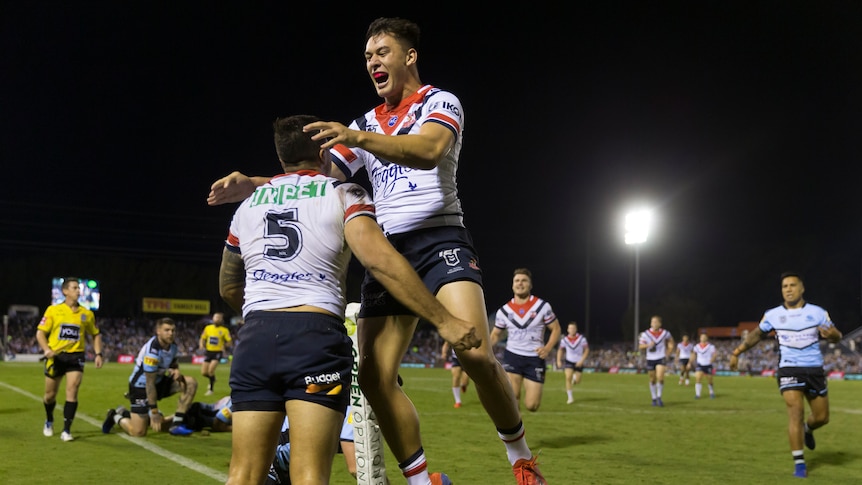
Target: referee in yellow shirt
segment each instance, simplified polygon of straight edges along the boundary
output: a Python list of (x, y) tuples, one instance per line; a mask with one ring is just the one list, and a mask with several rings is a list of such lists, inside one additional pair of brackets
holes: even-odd
[(232, 342), (229, 329), (225, 326), (224, 313), (220, 312), (215, 312), (212, 317), (212, 323), (207, 325), (203, 331), (200, 338), (199, 347), (205, 350), (205, 358), (202, 364), (201, 369), (203, 377), (208, 378), (209, 382), (208, 389), (205, 394), (208, 396), (213, 394), (214, 384), (216, 380), (215, 373), (217, 367), (226, 349), (229, 348)]
[(91, 336), (95, 353), (95, 365), (97, 369), (102, 367), (102, 339), (92, 311), (80, 305), (78, 301), (81, 293), (79, 278), (65, 278), (62, 284), (62, 292), (65, 298), (64, 302), (49, 306), (37, 327), (36, 339), (43, 352), (45, 383), (43, 402), (46, 413), (46, 421), (42, 433), (49, 438), (54, 434), (53, 421), (57, 395), (61, 380), (66, 376), (64, 411), (63, 409), (64, 423), (61, 439), (65, 442), (74, 441), (70, 428), (78, 407), (78, 393), (82, 380), (85, 362), (86, 334)]

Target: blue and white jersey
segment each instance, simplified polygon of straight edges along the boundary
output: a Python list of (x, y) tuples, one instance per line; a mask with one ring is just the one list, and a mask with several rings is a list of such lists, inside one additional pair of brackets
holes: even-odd
[(154, 372), (156, 375), (156, 385), (165, 377), (166, 371), (173, 365), (178, 353), (178, 348), (176, 343), (171, 344), (169, 348), (162, 348), (157, 336), (153, 336), (140, 350), (135, 360), (135, 366), (131, 375), (129, 381), (134, 387), (144, 389), (146, 386), (146, 372)]
[(382, 159), (360, 148), (337, 145), (330, 150), (335, 164), (348, 178), (365, 166), (373, 189), (374, 203), (377, 209), (377, 220), (386, 235), (397, 234), (425, 228), (445, 226), (463, 227), (463, 214), (457, 190), (456, 175), (462, 143), (464, 115), (459, 99), (452, 93), (426, 85), (392, 109), (387, 109), (383, 103), (352, 122), (348, 128), (391, 136), (418, 134), (422, 125), (426, 123), (436, 123), (447, 128), (453, 133), (455, 142), (447, 154), (434, 168), (427, 170), (407, 167)]
[(506, 350), (517, 355), (533, 357), (539, 356), (537, 350), (545, 345), (544, 336), (548, 325), (558, 320), (550, 304), (541, 298), (531, 295), (525, 303), (519, 304), (513, 298), (496, 312), (494, 327), (507, 331), (507, 337)]
[(342, 316), (345, 310), (346, 275), (352, 252), (344, 240), (344, 227), (353, 217), (365, 216), (374, 217), (375, 210), (370, 196), (361, 186), (351, 183), (343, 183), (315, 171), (302, 170), (273, 177), (270, 182), (260, 187), (237, 208), (231, 222), (225, 248), (242, 256), (246, 274), (244, 294), (243, 315), (247, 316), (252, 311), (277, 309), (301, 305), (312, 305)]
[[(649, 329), (641, 334), (639, 340), (639, 344), (643, 344), (648, 346), (646, 357), (647, 360), (657, 360), (666, 358), (668, 349), (667, 346), (668, 341), (672, 338), (670, 332), (662, 328), (661, 328), (656, 331)], [(653, 350), (649, 350), (649, 347), (653, 347)]]
[(216, 419), (225, 423), (225, 424), (232, 425), (232, 401), (231, 397), (227, 396), (222, 398), (215, 403), (211, 405), (215, 411), (215, 415)]
[(576, 364), (582, 360), (585, 352), (589, 348), (587, 338), (577, 332), (574, 336), (565, 335), (560, 341), (559, 347), (565, 349), (565, 361), (574, 363)]
[(716, 347), (711, 343), (699, 343), (693, 347), (693, 351), (696, 355), (696, 365), (701, 366), (708, 366), (713, 364), (714, 358), (717, 351)]
[(823, 367), (823, 357), (819, 344), (819, 327), (829, 328), (834, 326), (826, 310), (816, 305), (810, 303), (806, 303), (800, 308), (789, 309), (782, 305), (767, 311), (759, 324), (759, 329), (765, 334), (774, 330), (779, 344), (779, 367)]

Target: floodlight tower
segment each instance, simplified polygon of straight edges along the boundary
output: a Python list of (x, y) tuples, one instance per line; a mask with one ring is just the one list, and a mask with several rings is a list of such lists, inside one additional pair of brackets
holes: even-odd
[(634, 284), (634, 333), (633, 337), (634, 343), (634, 351), (638, 352), (638, 346), (639, 290), (639, 248), (641, 244), (646, 242), (652, 221), (652, 211), (648, 209), (639, 209), (628, 213), (625, 218), (625, 244), (634, 246), (635, 267)]

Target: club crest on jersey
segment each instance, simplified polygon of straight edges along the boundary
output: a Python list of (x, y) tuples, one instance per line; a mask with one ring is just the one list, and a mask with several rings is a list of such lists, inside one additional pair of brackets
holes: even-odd
[(455, 266), (460, 264), (460, 260), (458, 254), (461, 248), (455, 248), (443, 250), (438, 253), (438, 256), (442, 258), (448, 266)]
[(408, 113), (405, 117), (405, 120), (403, 125), (405, 128), (411, 126), (415, 123), (416, 119), (415, 114), (411, 112), (412, 113)]
[(398, 121), (398, 117), (397, 115), (393, 115), (388, 121), (387, 124), (389, 127), (393, 127), (397, 122)]

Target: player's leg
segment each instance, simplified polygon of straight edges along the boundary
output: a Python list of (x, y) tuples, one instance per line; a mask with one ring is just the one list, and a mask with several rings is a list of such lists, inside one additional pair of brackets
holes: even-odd
[(401, 359), (406, 352), (419, 319), (411, 316), (389, 316), (387, 317), (361, 318), (357, 326), (359, 354), (358, 363), (358, 378), (361, 389), (377, 417), (380, 428), (391, 451), (399, 462), (406, 460), (421, 448), (418, 414), (413, 404), (402, 390), (397, 381)]
[(537, 411), (540, 407), (544, 384), (541, 382), (534, 381), (530, 379), (524, 379), (521, 375), (522, 380), (525, 391), (524, 401), (526, 410), (533, 412)]
[(804, 420), (804, 395), (802, 391), (798, 390), (785, 390), (782, 394), (786, 406), (789, 422), (788, 431), (791, 450), (799, 450), (803, 449)]
[(809, 406), (811, 411), (807, 421), (808, 426), (811, 431), (815, 430), (829, 423), (830, 415), (828, 396), (816, 396), (814, 397), (809, 397), (808, 400)]
[(78, 393), (82, 380), (83, 374), (82, 370), (66, 371), (66, 378), (64, 410), (63, 412), (64, 416), (63, 439), (71, 442), (71, 425), (76, 415), (78, 404)]
[(455, 403), (455, 407), (461, 407), (462, 377), (462, 369), (459, 364), (459, 366), (454, 366), (451, 368), (452, 380), (451, 388)]
[(565, 381), (565, 388), (570, 394), (573, 389), (574, 379), (575, 373), (574, 368), (568, 367), (564, 367)]
[(580, 371), (575, 371), (574, 373), (574, 377), (573, 384), (576, 385), (580, 384), (582, 377), (582, 372)]
[(46, 415), (46, 420), (43, 429), (43, 434), (48, 437), (53, 436), (54, 411), (56, 406), (56, 397), (62, 376), (56, 377), (48, 377), (49, 369), (53, 376), (54, 368), (52, 365), (50, 368), (46, 366), (46, 374), (44, 384), (43, 405)]
[(121, 416), (116, 423), (129, 435), (135, 437), (142, 437), (146, 436), (149, 426), (149, 417), (146, 411), (142, 413), (130, 412), (128, 416)]
[(459, 281), (446, 284), (437, 292), (437, 297), (452, 314), (475, 325), (476, 335), (482, 338), (481, 346), (469, 350), (456, 352), (463, 369), (475, 383), (477, 394), (487, 414), (498, 429), (510, 429), (518, 426), (521, 420), (515, 394), (509, 379), (490, 346), (490, 331), (486, 313), (484, 295), (480, 286), (472, 281)]
[(257, 484), (263, 483), (274, 457), (279, 434), (284, 417), (283, 413), (274, 411), (235, 411), (233, 415), (232, 448), (227, 485), (234, 485)]
[[(290, 423), (290, 437), (291, 441), (290, 468), (291, 485), (295, 485), (329, 483), (332, 470), (332, 466), (344, 418), (344, 414), (338, 411), (316, 403), (298, 400), (292, 400), (287, 402), (286, 408)], [(273, 454), (268, 456), (271, 462)]]

